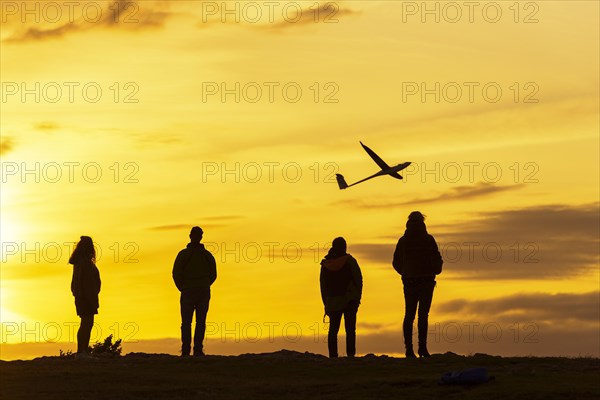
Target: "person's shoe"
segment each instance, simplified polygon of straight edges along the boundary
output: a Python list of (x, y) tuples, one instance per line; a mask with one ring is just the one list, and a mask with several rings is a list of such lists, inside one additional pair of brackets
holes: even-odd
[(431, 356), (426, 347), (421, 347), (418, 349), (418, 353), (419, 357), (423, 358), (425, 357), (429, 357)]
[(405, 357), (408, 358), (416, 358), (416, 356), (414, 352), (412, 343), (408, 343), (410, 344), (405, 344), (406, 351), (405, 352)]
[(205, 353), (201, 350), (199, 351), (194, 351), (193, 356), (196, 357), (201, 357), (205, 356)]

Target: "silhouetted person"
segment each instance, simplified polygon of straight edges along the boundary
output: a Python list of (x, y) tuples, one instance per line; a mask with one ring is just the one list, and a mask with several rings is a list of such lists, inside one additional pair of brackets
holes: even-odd
[(194, 343), (193, 356), (203, 356), (203, 342), (205, 334), (207, 313), (211, 294), (210, 287), (217, 278), (216, 262), (212, 254), (200, 242), (204, 233), (200, 227), (194, 226), (189, 234), (190, 242), (187, 247), (179, 252), (175, 260), (172, 273), (175, 284), (181, 293), (180, 302), (182, 325), (181, 323), (182, 356), (190, 356), (191, 346), (191, 327), (194, 311), (196, 315), (196, 323), (194, 335)]
[(427, 347), (428, 315), (431, 306), (434, 288), (436, 284), (435, 276), (441, 272), (443, 262), (434, 237), (427, 232), (423, 214), (415, 210), (409, 215), (404, 235), (398, 241), (393, 259), (393, 267), (402, 277), (404, 287), (405, 309), (405, 315), (403, 323), (403, 330), (406, 353), (406, 357), (416, 357), (413, 348), (412, 336), (414, 319), (418, 309), (418, 354), (422, 357), (430, 357)]
[(77, 358), (89, 356), (89, 344), (91, 332), (94, 322), (94, 315), (98, 313), (99, 303), (98, 295), (101, 287), (101, 283), (99, 271), (95, 264), (95, 258), (96, 256), (92, 238), (87, 236), (81, 236), (79, 242), (76, 246), (68, 262), (73, 265), (73, 274), (71, 284), (71, 290), (75, 300), (77, 314), (82, 319), (77, 334)]
[(357, 262), (351, 255), (346, 253), (346, 242), (341, 236), (333, 240), (331, 249), (321, 262), (320, 285), (322, 298), (325, 308), (325, 313), (329, 316), (330, 322), (328, 336), (328, 342), (329, 358), (338, 357), (337, 335), (340, 327), (342, 316), (344, 317), (346, 336), (346, 349), (348, 357), (353, 357), (356, 352), (356, 317), (362, 294), (362, 288), (363, 284), (361, 271)]

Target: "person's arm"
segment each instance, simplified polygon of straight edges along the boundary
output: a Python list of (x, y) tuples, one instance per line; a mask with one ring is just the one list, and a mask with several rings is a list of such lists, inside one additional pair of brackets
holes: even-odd
[(433, 267), (434, 267), (434, 271), (436, 275), (440, 274), (442, 271), (443, 259), (440, 252), (437, 244), (434, 237), (430, 234), (430, 238), (432, 250), (432, 260), (435, 260)]
[(76, 268), (74, 264), (73, 267), (73, 271), (71, 283), (71, 287), (72, 295), (75, 296), (76, 292)]
[(359, 297), (358, 299), (360, 304), (361, 297), (362, 299), (363, 279), (362, 274), (360, 268), (356, 259), (354, 259), (354, 265), (352, 271), (353, 279), (354, 283), (358, 290), (358, 293)]
[(99, 271), (97, 267), (95, 265), (94, 267), (94, 276), (95, 292), (96, 294), (100, 293), (101, 287), (101, 281)]
[(181, 291), (181, 289), (183, 282), (183, 266), (184, 268), (183, 261), (183, 251), (179, 252), (175, 260), (174, 265), (172, 272), (173, 279), (177, 288)]
[(404, 256), (403, 252), (403, 247), (401, 242), (403, 238), (400, 238), (398, 242), (394, 253), (393, 258), (392, 264), (394, 269), (396, 270), (398, 274), (402, 275), (403, 265), (403, 260)]
[(216, 281), (217, 277), (217, 273), (216, 262), (214, 257), (211, 253), (207, 251), (209, 264), (209, 273), (210, 285), (211, 285)]
[(97, 269), (93, 263), (90, 261), (86, 264), (81, 265), (80, 274), (80, 278), (79, 280), (80, 284), (79, 289), (80, 297), (84, 299), (85, 303), (89, 304), (90, 306), (94, 306), (98, 297), (99, 287), (99, 274), (97, 274)]
[(322, 266), (321, 265), (320, 278), (320, 290), (323, 304), (326, 305), (326, 297), (325, 293), (326, 283), (326, 279), (324, 271), (326, 269)]

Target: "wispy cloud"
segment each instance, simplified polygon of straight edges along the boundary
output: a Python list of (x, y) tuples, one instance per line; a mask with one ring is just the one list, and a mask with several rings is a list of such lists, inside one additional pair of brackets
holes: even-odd
[[(218, 5), (211, 6), (210, 10), (197, 25), (200, 28), (205, 28), (209, 26), (224, 25), (236, 25), (258, 29), (270, 32), (279, 32), (300, 27), (313, 26), (331, 26), (340, 23), (340, 18), (350, 16), (355, 16), (360, 14), (360, 12), (340, 5), (337, 1), (336, 2), (320, 3), (318, 7), (314, 8), (310, 7), (302, 8), (289, 7), (286, 11), (282, 11), (282, 3), (274, 7), (275, 11), (271, 8), (264, 7), (264, 10), (260, 10), (262, 17), (255, 21), (253, 13), (250, 20), (237, 19), (232, 15), (233, 11), (229, 12), (226, 16), (223, 13), (224, 2)], [(234, 6), (232, 3), (231, 9), (232, 11)], [(238, 14), (243, 14), (240, 10)]]
[(35, 129), (40, 131), (44, 131), (48, 132), (49, 131), (53, 131), (59, 128), (59, 126), (57, 123), (50, 121), (45, 121), (35, 124), (34, 127)]
[(291, 22), (285, 20), (274, 24), (265, 25), (265, 27), (275, 31), (280, 31), (283, 29), (289, 29), (300, 26), (323, 24), (334, 24), (339, 23), (339, 17), (355, 16), (361, 13), (350, 8), (340, 7), (338, 3), (331, 2), (329, 3), (320, 3), (318, 7), (314, 9), (310, 8), (303, 9), (301, 15), (297, 21)]
[(191, 229), (191, 227), (195, 225), (191, 224), (172, 224), (170, 225), (162, 225), (154, 226), (147, 228), (148, 230), (159, 231), (182, 230), (187, 229), (187, 230)]
[(524, 184), (502, 185), (497, 185), (487, 182), (480, 182), (473, 185), (467, 185), (455, 187), (447, 191), (439, 193), (433, 196), (416, 198), (397, 202), (391, 201), (383, 201), (379, 202), (359, 200), (346, 200), (335, 203), (337, 205), (345, 205), (363, 209), (391, 208), (412, 205), (429, 204), (438, 202), (442, 202), (462, 200), (469, 200), (520, 189), (524, 187)]
[(204, 229), (205, 228), (214, 228), (226, 226), (230, 221), (232, 221), (243, 218), (243, 217), (235, 215), (225, 215), (221, 216), (211, 216), (200, 218), (194, 218), (193, 220), (198, 221), (195, 223), (187, 223), (159, 225), (153, 226), (146, 229), (156, 231), (189, 230), (194, 226), (199, 226)]
[[(59, 38), (70, 34), (97, 29), (125, 29), (131, 31), (136, 31), (151, 28), (161, 28), (172, 13), (163, 9), (167, 3), (163, 2), (124, 0), (117, 0), (106, 4), (105, 8), (100, 8), (100, 3), (92, 2), (79, 4), (78, 14), (63, 6), (61, 10), (62, 19), (58, 21), (47, 22), (43, 24), (21, 23), (15, 33), (3, 40), (7, 42), (28, 42)], [(94, 3), (93, 12), (89, 10), (91, 16), (84, 17), (81, 10), (83, 4)]]
[(357, 326), (359, 329), (370, 330), (381, 330), (385, 328), (385, 325), (381, 323), (365, 322), (357, 322)]
[(149, 133), (139, 134), (135, 133), (130, 135), (135, 139), (138, 146), (142, 148), (161, 147), (169, 145), (175, 145), (180, 143), (183, 141), (181, 137), (176, 135), (169, 134), (153, 133)]

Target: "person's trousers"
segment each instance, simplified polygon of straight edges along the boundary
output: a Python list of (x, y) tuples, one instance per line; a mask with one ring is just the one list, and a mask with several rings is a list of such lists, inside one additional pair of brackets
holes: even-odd
[(418, 310), (418, 339), (420, 347), (426, 347), (428, 328), (428, 316), (432, 301), (433, 293), (436, 283), (435, 278), (403, 278), (404, 287), (405, 309), (405, 314), (403, 324), (403, 330), (405, 346), (412, 349), (413, 323)]
[(353, 301), (348, 304), (343, 310), (336, 311), (328, 313), (330, 320), (328, 336), (328, 348), (330, 357), (338, 357), (338, 349), (337, 336), (340, 328), (342, 315), (344, 318), (346, 337), (346, 352), (348, 357), (353, 357), (356, 352), (356, 319), (358, 308), (358, 304)]
[(209, 306), (210, 296), (210, 287), (206, 288), (198, 288), (186, 289), (181, 292), (180, 302), (182, 326), (181, 327), (182, 355), (189, 355), (191, 350), (191, 344), (192, 340), (191, 331), (192, 320), (195, 311), (196, 317), (196, 324), (194, 334), (194, 354), (202, 353), (203, 347), (203, 343), (206, 327), (206, 319)]
[(89, 348), (89, 343), (94, 322), (94, 314), (80, 315), (81, 320), (80, 325), (77, 334), (77, 353), (87, 353)]

